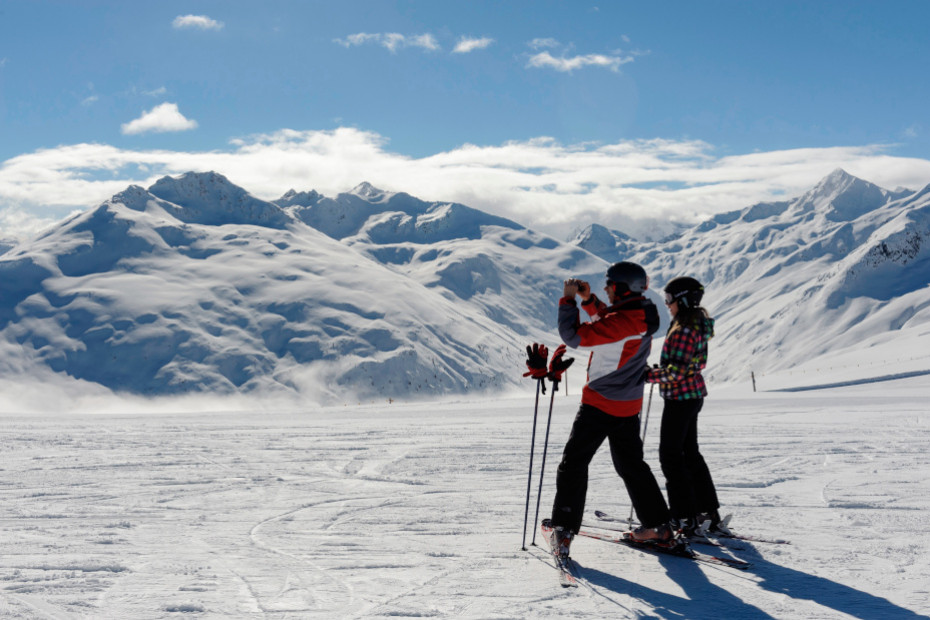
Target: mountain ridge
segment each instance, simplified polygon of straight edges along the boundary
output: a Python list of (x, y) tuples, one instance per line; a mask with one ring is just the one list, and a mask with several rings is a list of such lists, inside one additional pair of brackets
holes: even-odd
[(402, 192), (385, 192), (365, 182), (334, 198), (292, 189), (273, 202), (258, 199), (217, 173), (193, 173), (159, 179), (148, 189), (132, 185), (99, 206), (66, 219), (48, 231), (0, 255), (0, 334), (8, 352), (38, 367), (115, 390), (146, 394), (276, 391), (317, 394), (328, 402), (347, 398), (511, 389), (519, 385), (524, 345), (532, 341), (556, 343), (555, 312), (565, 277), (584, 277), (599, 291), (608, 264), (631, 259), (647, 268), (653, 287), (647, 294), (659, 305), (664, 327), (669, 321), (658, 294), (665, 282), (679, 275), (697, 276), (707, 288), (705, 303), (719, 321), (708, 376), (713, 381), (736, 381), (753, 369), (771, 372), (801, 366), (838, 349), (881, 338), (924, 338), (930, 331), (930, 185), (918, 191), (888, 191), (837, 169), (808, 191), (789, 200), (757, 204), (717, 216), (661, 242), (639, 241), (594, 223), (564, 243), (508, 220), (453, 202), (426, 202)]
[[(255, 199), (218, 175), (186, 175), (171, 182), (161, 180), (152, 186), (159, 194), (134, 186), (0, 257), (0, 273), (9, 284), (0, 294), (0, 327), (7, 341), (18, 342), (35, 362), (79, 380), (97, 383), (114, 390), (145, 394), (169, 394), (196, 391), (232, 392), (307, 390), (335, 400), (348, 394), (397, 396), (502, 388), (505, 369), (516, 363), (516, 337), (490, 320), (385, 267), (291, 217), (281, 207)], [(374, 281), (393, 295), (378, 295), (370, 289)]]

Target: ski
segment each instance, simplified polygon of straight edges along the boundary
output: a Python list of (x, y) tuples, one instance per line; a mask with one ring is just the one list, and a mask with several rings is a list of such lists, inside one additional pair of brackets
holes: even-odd
[(553, 554), (559, 573), (559, 582), (561, 586), (566, 588), (571, 587), (577, 587), (578, 585), (577, 579), (574, 573), (574, 567), (571, 558), (563, 558), (555, 554)]
[(685, 541), (679, 541), (671, 546), (664, 546), (653, 543), (639, 543), (630, 539), (628, 531), (614, 535), (582, 529), (578, 535), (613, 543), (620, 544), (650, 553), (672, 555), (704, 563), (735, 568), (741, 570), (745, 570), (751, 567), (751, 563), (741, 560), (730, 558), (715, 556), (695, 551)]
[[(551, 554), (555, 561), (556, 568), (559, 570), (559, 582), (562, 587), (578, 587), (575, 565), (569, 557), (563, 557), (550, 547)], [(544, 519), (541, 525), (541, 529), (547, 543), (549, 544), (552, 529), (550, 519)]]
[[(742, 534), (730, 531), (728, 526), (733, 514), (729, 514), (721, 520), (722, 530), (716, 530), (706, 533), (707, 539), (719, 538), (771, 544), (790, 544), (789, 540)], [(595, 515), (599, 520), (607, 522), (628, 524), (629, 520), (616, 517), (602, 511), (596, 510)]]

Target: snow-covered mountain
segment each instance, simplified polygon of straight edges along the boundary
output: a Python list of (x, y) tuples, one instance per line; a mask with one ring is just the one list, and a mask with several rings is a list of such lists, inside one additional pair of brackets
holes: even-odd
[(591, 224), (578, 232), (570, 242), (611, 263), (622, 260), (636, 252), (643, 244), (635, 240), (624, 232), (607, 228), (598, 224)]
[(21, 245), (0, 257), (0, 329), (6, 341), (19, 343), (30, 360), (74, 377), (124, 391), (159, 394), (195, 391), (229, 392), (272, 388), (301, 389), (334, 399), (482, 390), (508, 384), (523, 344), (510, 329), (385, 266), (295, 219), (285, 208), (255, 198), (217, 174), (187, 174), (180, 178), (163, 178), (148, 189), (132, 186), (95, 209), (69, 219), (37, 239)]
[(823, 364), (839, 351), (861, 348), (873, 375), (896, 372), (896, 343), (930, 337), (930, 190), (889, 192), (838, 170), (801, 197), (716, 216), (674, 238), (660, 242), (637, 241), (595, 224), (566, 244), (507, 220), (455, 203), (427, 202), (403, 193), (384, 192), (365, 183), (332, 199), (313, 192), (290, 191), (275, 202), (262, 201), (215, 173), (165, 177), (146, 189), (133, 185), (104, 203), (0, 255), (0, 370), (5, 376), (50, 371), (117, 390), (148, 394), (282, 390), (340, 402), (362, 398), (462, 392), (504, 387), (519, 382), (523, 347), (534, 340), (556, 345), (555, 310), (564, 277), (586, 277), (599, 291), (607, 265), (622, 258), (642, 263), (652, 276), (654, 300), (666, 281), (683, 273), (699, 277), (707, 286), (706, 304), (718, 320), (710, 376), (718, 381)]
[(678, 275), (694, 275), (706, 285), (706, 304), (718, 320), (713, 369), (717, 379), (746, 378), (751, 370), (769, 372), (795, 367), (824, 365), (820, 357), (845, 348), (862, 348), (863, 364), (882, 360), (892, 373), (896, 362), (893, 342), (898, 338), (926, 338), (930, 328), (930, 186), (918, 192), (885, 190), (837, 169), (804, 195), (788, 201), (758, 204), (739, 211), (718, 215), (674, 239), (660, 244), (626, 244), (620, 239), (612, 255), (602, 233), (580, 239), (576, 242), (607, 260), (630, 259), (645, 265), (656, 288)]
[(586, 251), (528, 229), (512, 221), (455, 203), (425, 202), (407, 194), (386, 192), (363, 183), (350, 192), (330, 199), (313, 192), (298, 193), (291, 191), (275, 202), (290, 211), (295, 217), (396, 272), (409, 277), (460, 305), (467, 305), (521, 336), (551, 337), (555, 324), (555, 305), (561, 293), (561, 281), (573, 275), (601, 278), (608, 264)]

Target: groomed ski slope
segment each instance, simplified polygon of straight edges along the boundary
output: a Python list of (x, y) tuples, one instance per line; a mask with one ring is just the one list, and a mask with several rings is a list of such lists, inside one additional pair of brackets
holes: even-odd
[[(531, 383), (523, 394), (499, 401), (373, 404), (283, 412), (241, 411), (161, 413), (47, 414), (4, 412), (0, 424), (0, 576), (0, 618), (383, 618), (408, 617), (517, 618), (915, 618), (930, 615), (930, 417), (926, 376), (800, 393), (753, 393), (744, 387), (715, 388), (702, 416), (702, 446), (735, 530), (791, 539), (792, 545), (749, 544), (733, 555), (755, 563), (749, 572), (705, 566), (674, 557), (657, 557), (595, 540), (577, 539), (572, 550), (583, 576), (580, 588), (562, 589), (543, 545), (520, 551), (533, 401)], [(627, 515), (628, 501), (604, 448), (593, 462), (588, 507)], [(542, 502), (544, 515), (551, 504), (557, 460), (577, 406), (578, 390), (557, 397)], [(656, 455), (661, 401), (655, 397), (646, 444), (649, 459), (661, 479)], [(540, 459), (548, 397), (540, 407)]]

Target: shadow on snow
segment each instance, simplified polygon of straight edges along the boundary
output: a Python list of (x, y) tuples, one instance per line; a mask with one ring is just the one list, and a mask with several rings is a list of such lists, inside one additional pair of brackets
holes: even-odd
[[(593, 568), (581, 567), (582, 577), (589, 583), (605, 590), (633, 597), (653, 607), (652, 613), (661, 618), (688, 618), (693, 619), (731, 617), (751, 620), (776, 618), (785, 609), (772, 609), (767, 611), (741, 599), (737, 595), (710, 581), (699, 564), (672, 557), (657, 557), (672, 581), (684, 590), (684, 597), (655, 590), (651, 588)], [(756, 549), (747, 549), (753, 557), (746, 559), (754, 564), (747, 574), (724, 569), (731, 577), (747, 582), (740, 590), (765, 590), (798, 601), (808, 601), (853, 617), (866, 619), (877, 618), (889, 619), (922, 618), (926, 617), (892, 603), (888, 600), (825, 578), (775, 564), (762, 558)], [(598, 593), (625, 609), (625, 605), (606, 594)]]

